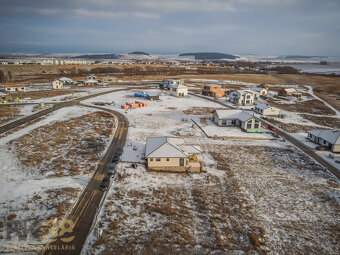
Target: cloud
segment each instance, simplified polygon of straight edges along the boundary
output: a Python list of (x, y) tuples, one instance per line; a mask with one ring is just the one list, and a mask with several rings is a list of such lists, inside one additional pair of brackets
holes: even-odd
[(83, 18), (92, 17), (98, 19), (98, 18), (102, 19), (102, 18), (106, 19), (121, 18), (132, 18), (130, 17), (137, 18), (154, 19), (158, 19), (160, 16), (156, 14), (149, 13), (143, 12), (134, 12), (136, 11), (131, 12), (119, 11), (115, 12), (111, 11), (91, 10), (83, 8), (79, 8), (79, 9), (72, 10), (71, 14), (75, 16), (72, 17)]

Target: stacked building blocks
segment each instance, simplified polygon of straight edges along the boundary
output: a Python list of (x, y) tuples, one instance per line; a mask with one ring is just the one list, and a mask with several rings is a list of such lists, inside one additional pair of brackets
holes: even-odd
[(143, 102), (137, 101), (136, 100), (134, 104), (130, 102), (126, 102), (126, 105), (122, 105), (121, 108), (121, 109), (125, 109), (126, 110), (130, 108), (130, 109), (142, 107), (147, 107), (148, 105), (148, 104)]

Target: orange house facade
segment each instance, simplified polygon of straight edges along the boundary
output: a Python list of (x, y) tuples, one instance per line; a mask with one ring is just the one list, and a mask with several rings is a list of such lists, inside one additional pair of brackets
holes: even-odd
[(204, 88), (202, 92), (202, 95), (209, 96), (217, 98), (220, 98), (224, 96), (225, 95), (225, 91), (223, 90), (222, 89), (221, 85), (204, 85)]

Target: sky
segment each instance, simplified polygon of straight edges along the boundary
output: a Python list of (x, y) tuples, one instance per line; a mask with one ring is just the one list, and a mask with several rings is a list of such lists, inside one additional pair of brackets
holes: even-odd
[(174, 54), (188, 52), (219, 52), (233, 54), (280, 55), (299, 55), (340, 56), (340, 0), (51, 0), (0, 0), (0, 53), (121, 53), (139, 50), (154, 54)]

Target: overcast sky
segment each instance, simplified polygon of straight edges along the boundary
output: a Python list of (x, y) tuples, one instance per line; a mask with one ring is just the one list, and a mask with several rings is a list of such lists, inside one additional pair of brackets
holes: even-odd
[(107, 52), (118, 53), (141, 50), (156, 54), (170, 54), (187, 52), (210, 51), (237, 54), (281, 55), (293, 54), (306, 55), (323, 55), (340, 56), (340, 0), (51, 0), (0, 0), (0, 52), (35, 53)]

